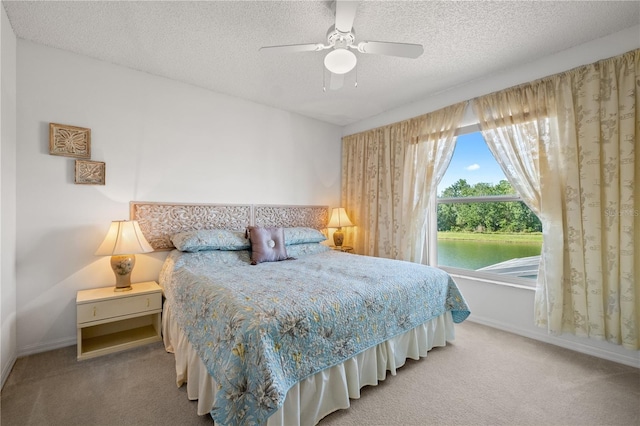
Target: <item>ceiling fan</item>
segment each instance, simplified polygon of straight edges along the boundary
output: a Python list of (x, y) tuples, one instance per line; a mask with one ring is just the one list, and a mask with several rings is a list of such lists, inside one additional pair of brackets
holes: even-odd
[(424, 52), (423, 45), (417, 44), (370, 41), (355, 42), (355, 32), (353, 28), (353, 24), (358, 5), (358, 1), (335, 0), (335, 24), (327, 30), (327, 44), (317, 43), (268, 46), (261, 47), (259, 51), (274, 52), (306, 52), (332, 49), (324, 58), (324, 65), (331, 74), (330, 89), (336, 90), (342, 87), (345, 75), (356, 67), (357, 58), (352, 50), (367, 54), (375, 54), (411, 58), (418, 58)]

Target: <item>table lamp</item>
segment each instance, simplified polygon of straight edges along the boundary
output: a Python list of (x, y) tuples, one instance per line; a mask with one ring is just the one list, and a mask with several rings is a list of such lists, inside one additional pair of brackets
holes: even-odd
[(344, 235), (341, 229), (342, 227), (346, 227), (355, 226), (351, 221), (346, 213), (344, 208), (341, 207), (337, 208), (333, 208), (330, 220), (327, 226), (329, 228), (337, 228), (333, 235), (334, 245), (337, 247), (341, 247), (343, 243), (344, 239)]
[(154, 251), (145, 238), (136, 220), (124, 221), (113, 221), (104, 240), (94, 255), (111, 255), (111, 266), (114, 272), (116, 279), (116, 286), (114, 291), (127, 291), (132, 289), (131, 284), (131, 273), (135, 264), (135, 254), (146, 253)]

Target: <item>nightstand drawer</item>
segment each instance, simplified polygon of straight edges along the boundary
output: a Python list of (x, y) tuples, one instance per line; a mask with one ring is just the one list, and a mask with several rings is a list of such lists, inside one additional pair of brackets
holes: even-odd
[(80, 304), (77, 307), (77, 320), (78, 324), (82, 324), (106, 319), (134, 314), (143, 313), (147, 311), (158, 310), (162, 308), (162, 296), (160, 292), (148, 294), (134, 295), (127, 297), (122, 297), (112, 300), (106, 300)]

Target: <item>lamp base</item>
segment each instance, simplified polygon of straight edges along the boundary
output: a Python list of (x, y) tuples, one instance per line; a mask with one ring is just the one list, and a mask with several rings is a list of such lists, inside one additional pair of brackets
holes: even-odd
[(344, 239), (344, 234), (341, 230), (341, 228), (339, 228), (334, 232), (333, 236), (334, 244), (336, 247), (339, 247), (343, 245)]
[(116, 280), (115, 292), (132, 291), (131, 280), (131, 273), (135, 264), (135, 255), (113, 255), (111, 258), (111, 264)]

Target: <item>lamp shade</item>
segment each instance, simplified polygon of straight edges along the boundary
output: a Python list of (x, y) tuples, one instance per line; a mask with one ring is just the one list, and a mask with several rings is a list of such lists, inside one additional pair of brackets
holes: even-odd
[(325, 67), (331, 72), (335, 74), (344, 74), (349, 72), (356, 66), (357, 60), (356, 55), (352, 52), (344, 48), (337, 48), (326, 54), (324, 61)]
[(154, 251), (143, 235), (141, 230), (137, 221), (133, 220), (129, 221), (124, 220), (122, 221), (113, 221), (104, 240), (95, 253), (95, 255), (120, 255), (146, 253)]
[(329, 228), (337, 228), (355, 226), (351, 221), (346, 213), (344, 208), (340, 207), (338, 208), (333, 208), (330, 220), (327, 226)]

